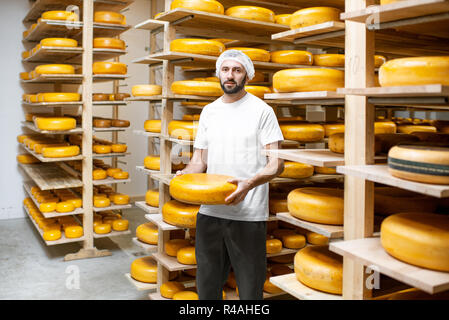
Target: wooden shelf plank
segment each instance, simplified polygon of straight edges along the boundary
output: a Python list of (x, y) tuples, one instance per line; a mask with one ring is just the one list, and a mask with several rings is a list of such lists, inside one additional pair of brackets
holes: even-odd
[(83, 51), (83, 47), (61, 47), (43, 46), (39, 49), (32, 55), (27, 58), (23, 59), (24, 62), (56, 62), (54, 61), (62, 62), (69, 61), (81, 55)]
[(74, 177), (58, 166), (53, 163), (43, 163), (39, 164), (18, 164), (27, 174), (33, 181), (41, 190), (64, 189), (71, 188), (82, 187), (83, 185), (82, 181)]
[(287, 293), (299, 299), (304, 300), (342, 300), (342, 296), (338, 295), (331, 294), (319, 291), (306, 286), (297, 280), (295, 273), (291, 273), (285, 275), (270, 277), (270, 281), (275, 285)]
[(129, 230), (122, 231), (118, 231), (110, 230), (112, 231), (106, 234), (98, 234), (94, 232), (93, 231), (93, 236), (95, 239), (102, 238), (118, 236), (126, 235), (131, 233), (131, 231)]
[(121, 210), (133, 208), (131, 204), (121, 205), (117, 205), (113, 204), (107, 207), (103, 207), (101, 208), (93, 206), (93, 211), (95, 212), (99, 212), (111, 210)]
[(131, 182), (131, 179), (115, 179), (111, 177), (108, 177), (108, 178), (100, 180), (93, 180), (92, 182), (94, 186), (109, 184), (126, 183)]
[(309, 222), (307, 221), (301, 220), (292, 216), (289, 212), (284, 212), (278, 213), (276, 215), (278, 219), (313, 232), (318, 233), (327, 237), (331, 239), (338, 239), (343, 238), (343, 226), (328, 225), (316, 223)]
[(125, 131), (130, 128), (128, 127), (114, 127), (102, 128), (94, 127), (92, 128), (94, 132), (106, 132), (121, 131)]
[(306, 182), (321, 182), (331, 180), (340, 180), (344, 178), (344, 175), (338, 174), (314, 174), (314, 175), (308, 178), (300, 179), (287, 178), (277, 177), (271, 180), (270, 179), (270, 183), (285, 183)]
[(135, 134), (144, 136), (149, 137), (160, 138), (161, 136), (161, 134), (159, 133), (149, 132), (142, 130), (133, 130), (134, 135)]
[(167, 185), (169, 185), (171, 180), (174, 176), (174, 174), (167, 174), (159, 173), (155, 173), (151, 175), (152, 178), (158, 181)]
[(144, 173), (150, 176), (152, 176), (154, 174), (160, 173), (160, 171), (153, 170), (147, 169), (143, 166), (136, 166), (136, 170)]
[(164, 98), (160, 95), (154, 95), (152, 96), (143, 96), (131, 97), (125, 98), (125, 101), (158, 101), (163, 99)]
[(158, 227), (161, 231), (168, 231), (179, 230), (184, 229), (164, 222), (162, 216), (163, 215), (159, 213), (157, 214), (147, 214), (146, 213), (145, 218), (157, 225)]
[(343, 12), (340, 17), (343, 20), (347, 20), (360, 22), (383, 23), (407, 19), (449, 12), (449, 1), (445, 0), (406, 0), (384, 5), (375, 5), (367, 7), (366, 9), (354, 12)]
[(147, 253), (150, 253), (157, 252), (158, 246), (156, 245), (147, 244), (147, 243), (140, 241), (137, 237), (133, 237), (132, 239), (133, 243), (140, 247), (141, 248)]
[[(84, 102), (83, 101), (73, 102), (47, 102), (33, 103), (29, 103), (25, 101), (20, 102), (25, 106), (28, 107), (65, 107), (80, 106), (84, 104)], [(117, 105), (127, 105), (127, 101), (94, 101), (93, 104), (95, 106), (99, 106), (108, 105), (112, 106)]]
[(347, 175), (363, 178), (367, 180), (392, 186), (423, 194), (440, 198), (449, 197), (449, 185), (436, 185), (416, 182), (398, 178), (391, 175), (388, 170), (388, 165), (364, 165), (359, 166), (337, 166), (337, 172)]
[(299, 250), (297, 249), (291, 249), (285, 248), (283, 247), (281, 251), (277, 253), (267, 254), (267, 258), (278, 256), (280, 256), (295, 253)]
[(303, 92), (281, 93), (272, 93), (264, 95), (264, 99), (269, 100), (284, 100), (289, 101), (309, 99), (344, 99), (344, 94), (333, 91), (312, 91), (310, 92)]
[(42, 154), (39, 154), (22, 144), (20, 144), (21, 147), (36, 158), (42, 162), (59, 162), (68, 161), (81, 160), (85, 157), (83, 155), (73, 156), (73, 157), (53, 158), (47, 158), (42, 156)]
[(21, 124), (25, 127), (39, 133), (44, 134), (55, 134), (53, 135), (62, 134), (69, 134), (82, 133), (83, 131), (84, 130), (80, 127), (78, 125), (75, 129), (67, 130), (54, 131), (44, 130), (38, 129), (33, 122), (26, 121), (22, 121)]
[[(323, 40), (326, 36), (331, 37), (336, 37), (335, 31), (340, 31), (344, 32), (345, 28), (345, 23), (338, 21), (329, 21), (324, 23), (323, 23), (302, 28), (299, 28), (278, 33), (272, 35), (272, 39), (275, 40), (290, 42), (293, 42), (298, 39), (312, 36), (321, 35)], [(337, 34), (340, 36), (342, 34)]]
[(83, 75), (79, 74), (40, 74), (38, 77), (30, 80), (21, 80), (21, 82), (26, 83), (52, 83), (56, 81), (66, 83), (80, 84), (82, 81)]
[(325, 167), (333, 167), (337, 166), (344, 165), (344, 155), (335, 153), (327, 149), (274, 149), (270, 150), (262, 150), (262, 154), (267, 155), (276, 156), (279, 158), (286, 160), (299, 162), (316, 166)]
[(366, 238), (362, 239), (336, 242), (329, 245), (330, 250), (344, 256), (358, 261), (368, 266), (376, 266), (379, 272), (413, 287), (417, 288), (431, 294), (441, 292), (449, 289), (449, 273), (430, 270), (411, 265), (396, 259), (388, 254), (383, 248), (379, 238)]
[(168, 254), (157, 252), (159, 253), (153, 253), (153, 257), (167, 269), (170, 271), (178, 271), (190, 269), (196, 269), (198, 265), (189, 265), (183, 264), (178, 262), (176, 257), (172, 257), (167, 255)]
[(179, 145), (193, 146), (194, 142), (193, 140), (183, 140), (161, 135), (160, 137), (163, 139), (167, 140), (174, 143), (181, 144)]
[(440, 84), (433, 84), (431, 85), (405, 86), (383, 87), (375, 87), (360, 89), (362, 88), (341, 88), (337, 89), (337, 93), (343, 95), (357, 95), (371, 97), (438, 97), (449, 97), (449, 86), (445, 86)]
[(116, 157), (123, 157), (127, 155), (128, 155), (132, 154), (128, 152), (122, 153), (111, 153), (113, 152), (105, 154), (101, 154), (93, 153), (92, 156), (94, 158), (99, 158)]
[(133, 204), (135, 204), (135, 206), (143, 210), (144, 211), (149, 214), (158, 214), (159, 212), (159, 207), (154, 207), (147, 205), (145, 201), (137, 201)]
[(141, 282), (136, 280), (131, 277), (130, 273), (126, 273), (125, 276), (130, 282), (130, 283), (134, 285), (137, 290), (142, 291), (156, 290), (157, 288), (157, 284), (155, 283), (147, 283)]
[(125, 100), (118, 100), (116, 101), (93, 101), (93, 106), (124, 106), (128, 104), (129, 103)]

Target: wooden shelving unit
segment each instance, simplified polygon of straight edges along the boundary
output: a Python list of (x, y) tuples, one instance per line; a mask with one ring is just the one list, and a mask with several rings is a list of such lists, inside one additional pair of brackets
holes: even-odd
[[(106, 1), (92, 0), (35, 0), (23, 21), (25, 25), (36, 22), (36, 27), (23, 39), (24, 44), (34, 46), (42, 39), (52, 37), (66, 37), (78, 40), (79, 46), (74, 48), (48, 47), (43, 46), (22, 61), (26, 67), (30, 62), (34, 68), (35, 63), (68, 63), (81, 66), (83, 70), (79, 73), (63, 75), (55, 74), (42, 74), (32, 80), (21, 80), (25, 84), (52, 84), (55, 92), (63, 92), (63, 86), (67, 84), (81, 85), (83, 101), (63, 103), (32, 103), (22, 102), (23, 108), (45, 107), (56, 116), (64, 115), (64, 107), (81, 107), (82, 124), (73, 130), (61, 131), (46, 131), (40, 130), (31, 122), (21, 122), (24, 128), (43, 135), (53, 135), (58, 138), (68, 134), (82, 134), (82, 141), (81, 146), (82, 152), (79, 156), (67, 158), (48, 159), (24, 146), (22, 148), (43, 162), (30, 165), (18, 164), (32, 181), (24, 184), (24, 188), (36, 204), (36, 200), (30, 193), (31, 185), (37, 185), (41, 190), (66, 189), (82, 187), (83, 207), (69, 213), (44, 213), (44, 217), (56, 217), (75, 214), (81, 214), (84, 233), (83, 237), (75, 239), (67, 239), (63, 237), (57, 241), (44, 241), (48, 245), (60, 244), (72, 242), (82, 242), (82, 248), (78, 252), (65, 255), (64, 261), (105, 256), (112, 254), (107, 250), (98, 250), (94, 245), (94, 239), (129, 234), (130, 230), (122, 231), (112, 231), (107, 234), (96, 234), (93, 230), (93, 213), (108, 210), (122, 210), (132, 207), (132, 205), (112, 205), (106, 208), (94, 208), (93, 203), (93, 185), (130, 182), (130, 179), (122, 180), (111, 179), (93, 180), (92, 174), (93, 166), (93, 159), (106, 156), (114, 158), (115, 163), (118, 156), (123, 156), (130, 153), (98, 155), (92, 153), (93, 132), (111, 132), (113, 136), (113, 143), (117, 142), (117, 133), (126, 128), (111, 128), (103, 129), (92, 127), (93, 107), (103, 105), (116, 107), (126, 105), (127, 101), (92, 102), (93, 82), (114, 82), (114, 93), (118, 93), (118, 85), (117, 81), (126, 79), (127, 75), (108, 74), (94, 75), (92, 71), (92, 65), (94, 61), (107, 60), (113, 58), (117, 61), (121, 55), (126, 54), (127, 50), (101, 49), (93, 48), (93, 37), (116, 37), (132, 27), (125, 25), (97, 23), (93, 21), (94, 11), (102, 10), (111, 11), (118, 11), (125, 8), (133, 2), (129, 0), (110, 0)], [(36, 21), (44, 11), (59, 10), (67, 10), (68, 5), (75, 5), (79, 10), (83, 20), (73, 22), (41, 19)], [(82, 174), (69, 167), (65, 162), (75, 160), (82, 161)], [(117, 118), (118, 112), (115, 108), (114, 118)]]

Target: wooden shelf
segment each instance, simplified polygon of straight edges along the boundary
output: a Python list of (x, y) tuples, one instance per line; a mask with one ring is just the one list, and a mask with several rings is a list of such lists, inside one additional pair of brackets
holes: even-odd
[(183, 140), (174, 138), (167, 136), (162, 136), (161, 134), (161, 138), (169, 141), (173, 143), (174, 143), (187, 146), (192, 146), (194, 145), (194, 141), (192, 140)]
[(146, 214), (145, 217), (148, 220), (157, 225), (160, 231), (168, 231), (177, 230), (184, 229), (173, 225), (171, 225), (163, 221), (162, 214), (158, 213), (159, 214)]
[(270, 183), (290, 183), (305, 182), (303, 183), (312, 182), (322, 182), (330, 180), (340, 180), (344, 178), (344, 175), (338, 174), (315, 174), (312, 176), (307, 178), (301, 179), (285, 178), (281, 177), (277, 177), (271, 180), (270, 179)]
[[(212, 101), (218, 98), (218, 97), (205, 96), (189, 95), (185, 95), (171, 94), (173, 95), (165, 96), (160, 95), (148, 96), (141, 96), (137, 97), (125, 98), (125, 101), (147, 101), (151, 102), (156, 101), (160, 101), (163, 99), (173, 100), (186, 101), (192, 100), (197, 101)], [(138, 61), (142, 61), (146, 59), (147, 58), (142, 58)], [(141, 63), (139, 62), (133, 62), (136, 63)]]
[[(132, 154), (128, 152), (122, 153), (115, 153), (111, 152), (111, 153), (104, 154), (100, 154), (94, 153), (92, 155), (93, 158), (99, 158), (116, 157), (123, 157), (127, 155), (128, 155)], [(96, 131), (95, 129), (94, 131)]]
[(148, 132), (143, 130), (134, 130), (133, 133), (139, 135), (145, 136), (148, 137), (159, 138), (161, 137), (161, 133)]
[(284, 212), (282, 213), (277, 213), (276, 215), (278, 219), (286, 222), (298, 227), (300, 227), (313, 232), (318, 233), (327, 237), (331, 239), (338, 239), (343, 238), (343, 230), (344, 230), (343, 226), (328, 225), (316, 223), (309, 222), (307, 221), (301, 220), (292, 216), (289, 212)]
[(147, 169), (143, 166), (136, 166), (136, 170), (144, 173), (150, 176), (154, 175), (152, 174), (160, 173), (160, 171), (153, 170)]
[(61, 238), (57, 240), (52, 241), (48, 241), (43, 239), (43, 232), (39, 227), (30, 214), (27, 207), (23, 206), (24, 209), (26, 213), (38, 232), (41, 236), (42, 240), (44, 241), (47, 246), (69, 243), (74, 242), (79, 242), (84, 240), (85, 236), (80, 237), (71, 239), (72, 238), (66, 238), (63, 231), (61, 231)]
[(30, 80), (21, 80), (22, 83), (49, 83), (60, 82), (67, 83), (78, 84), (82, 83), (83, 75), (81, 74), (40, 74), (38, 77)]
[[(47, 218), (51, 218), (64, 216), (71, 215), (82, 214), (84, 213), (83, 208), (76, 208), (75, 210), (70, 212), (64, 213), (60, 213), (55, 211), (51, 212), (41, 212), (44, 217)], [(32, 194), (31, 191), (31, 187), (35, 186), (35, 184), (31, 182), (25, 182), (24, 181), (23, 186), (25, 190), (29, 196), (33, 201), (37, 208), (39, 209), (39, 203)], [(70, 190), (70, 191), (74, 192), (71, 190)]]
[(125, 101), (159, 101), (163, 99), (161, 95), (155, 95), (151, 96), (143, 96), (131, 97), (125, 98)]
[(391, 175), (388, 170), (388, 165), (366, 165), (364, 166), (341, 166), (337, 167), (337, 172), (348, 175), (359, 177), (371, 181), (391, 186), (400, 188), (419, 193), (440, 198), (449, 197), (449, 185), (438, 185), (421, 183), (398, 178)]
[(121, 210), (133, 208), (131, 204), (121, 205), (117, 205), (113, 204), (107, 207), (101, 207), (103, 208), (93, 206), (93, 211), (95, 212), (99, 212), (111, 210)]
[[(221, 2), (225, 8), (238, 5), (254, 5), (269, 8), (275, 11), (276, 13), (284, 7), (287, 11), (284, 13), (291, 13), (302, 8), (306, 8), (311, 6), (310, 0), (278, 0), (269, 2), (265, 0), (221, 0)], [(314, 6), (326, 6), (335, 7), (341, 9), (345, 9), (344, 0), (314, 0), (313, 3)]]
[[(57, 62), (64, 63), (80, 64), (82, 59), (83, 47), (55, 47), (43, 46), (32, 55), (27, 58), (21, 60), (25, 62), (53, 63)], [(93, 48), (93, 57), (94, 61), (99, 61), (111, 59), (118, 56), (126, 54), (128, 52), (125, 50), (114, 49), (98, 48)]]
[[(33, 103), (29, 103), (25, 101), (20, 102), (25, 106), (28, 107), (67, 107), (80, 106), (84, 104), (84, 102), (83, 101), (73, 102), (47, 102)], [(117, 105), (127, 105), (127, 101), (94, 101), (93, 104), (95, 106), (112, 105), (110, 106)]]
[(153, 178), (153, 179), (158, 181), (167, 185), (169, 185), (171, 180), (174, 176), (174, 174), (167, 174), (159, 173), (155, 173), (150, 176)]
[(164, 253), (157, 252), (159, 253), (153, 253), (153, 257), (167, 269), (167, 270), (172, 271), (178, 271), (190, 269), (196, 269), (198, 265), (189, 265), (183, 264), (178, 262), (176, 257), (172, 257), (167, 255)]
[(141, 248), (147, 253), (150, 253), (157, 252), (157, 250), (158, 246), (156, 245), (147, 244), (147, 243), (140, 241), (137, 237), (133, 237), (132, 239), (133, 243), (140, 247)]
[(122, 101), (118, 100), (116, 101), (93, 101), (93, 106), (124, 106), (128, 104), (127, 101), (123, 100)]
[(33, 181), (41, 190), (64, 189), (71, 188), (82, 187), (83, 185), (82, 181), (74, 177), (61, 168), (57, 165), (53, 163), (43, 163), (39, 164), (18, 164), (28, 175)]
[(78, 126), (77, 128), (69, 130), (52, 131), (46, 130), (42, 130), (37, 128), (33, 122), (25, 121), (23, 121), (21, 122), (22, 126), (23, 126), (34, 131), (35, 132), (43, 134), (50, 134), (54, 135), (63, 134), (69, 134), (82, 133), (83, 131), (83, 129), (82, 128)]
[(268, 103), (280, 101), (283, 101), (284, 103), (301, 105), (308, 104), (333, 105), (344, 105), (345, 101), (345, 95), (343, 94), (331, 91), (315, 91), (311, 92), (304, 92), (282, 93), (272, 93), (264, 95), (264, 100)]
[(115, 179), (111, 177), (108, 177), (108, 178), (100, 180), (93, 180), (92, 182), (94, 186), (109, 184), (126, 183), (131, 182), (131, 179)]
[(285, 255), (295, 253), (299, 250), (297, 249), (291, 249), (285, 248), (283, 247), (281, 251), (277, 253), (268, 254), (266, 255), (268, 259), (269, 258), (272, 257)]
[(301, 42), (306, 42), (310, 36), (314, 36), (314, 39), (318, 38), (317, 36), (319, 35), (321, 39), (331, 38), (344, 35), (345, 26), (345, 22), (335, 21), (330, 21), (323, 23), (301, 28), (294, 29), (278, 33), (272, 35), (272, 40), (284, 41), (289, 42), (296, 43), (297, 39), (302, 39)]
[(147, 205), (145, 201), (137, 201), (133, 204), (135, 204), (135, 206), (141, 209), (147, 213), (148, 214), (158, 214), (159, 212), (159, 207), (154, 207)]
[(295, 273), (292, 273), (283, 275), (280, 276), (270, 277), (270, 281), (275, 285), (287, 293), (299, 299), (304, 300), (342, 300), (342, 296), (323, 292), (316, 290), (306, 286), (297, 280)]
[(118, 231), (110, 230), (112, 231), (106, 234), (98, 234), (94, 232), (93, 231), (93, 236), (95, 239), (102, 238), (117, 236), (120, 236), (129, 234), (132, 232), (129, 230), (122, 231)]
[(58, 162), (69, 161), (80, 160), (84, 159), (84, 156), (81, 154), (77, 156), (70, 157), (56, 158), (47, 158), (39, 154), (22, 144), (20, 144), (21, 147), (40, 161), (43, 162)]
[(153, 283), (147, 283), (141, 282), (136, 280), (131, 277), (130, 273), (126, 273), (125, 276), (130, 282), (130, 283), (134, 285), (137, 290), (141, 291), (156, 290), (157, 288), (157, 284)]
[(383, 248), (379, 238), (366, 238), (362, 239), (336, 242), (329, 245), (330, 250), (344, 256), (355, 260), (367, 266), (376, 266), (379, 272), (413, 287), (417, 288), (431, 294), (441, 292), (449, 289), (449, 273), (430, 270), (411, 265), (396, 259), (388, 254)]
[(344, 165), (344, 155), (335, 153), (327, 149), (303, 149), (305, 150), (297, 149), (273, 149), (269, 150), (262, 150), (262, 154), (269, 156), (275, 156), (282, 159), (292, 161), (300, 162), (306, 164), (322, 167), (334, 167)]
[(130, 128), (128, 127), (110, 127), (104, 128), (94, 127), (92, 128), (94, 132), (106, 132), (121, 131), (125, 131)]

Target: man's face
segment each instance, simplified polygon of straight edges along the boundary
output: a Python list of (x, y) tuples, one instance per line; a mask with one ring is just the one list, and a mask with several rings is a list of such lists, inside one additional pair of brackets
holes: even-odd
[(237, 93), (244, 89), (246, 82), (246, 71), (243, 66), (239, 62), (232, 60), (225, 60), (222, 64), (219, 73), (219, 77), (221, 86), (223, 90), (226, 94), (232, 94)]

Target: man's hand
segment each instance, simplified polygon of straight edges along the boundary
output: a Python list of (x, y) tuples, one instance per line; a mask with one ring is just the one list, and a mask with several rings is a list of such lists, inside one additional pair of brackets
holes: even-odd
[(252, 188), (251, 185), (248, 180), (242, 179), (231, 179), (226, 182), (232, 183), (237, 185), (237, 189), (225, 199), (226, 204), (229, 205), (236, 205), (242, 201), (243, 201), (247, 194)]
[(175, 176), (179, 176), (184, 174), (185, 173), (181, 170), (177, 170), (179, 171), (176, 171)]

